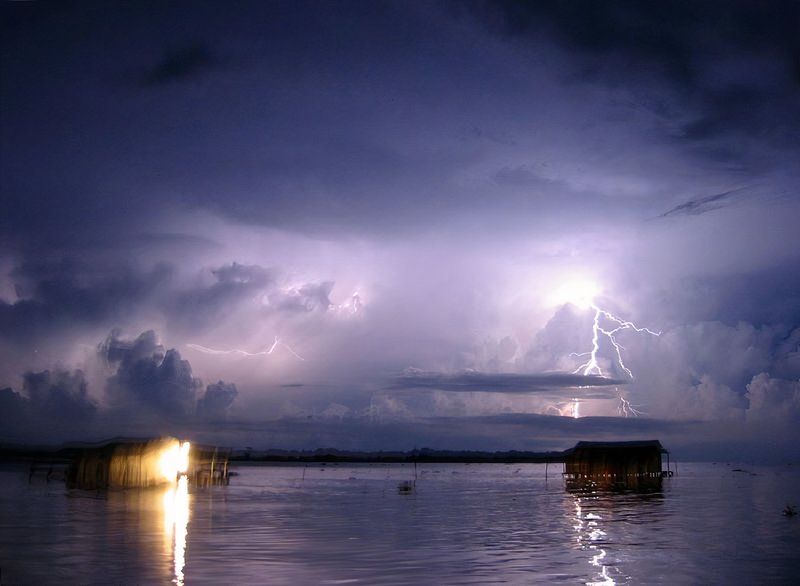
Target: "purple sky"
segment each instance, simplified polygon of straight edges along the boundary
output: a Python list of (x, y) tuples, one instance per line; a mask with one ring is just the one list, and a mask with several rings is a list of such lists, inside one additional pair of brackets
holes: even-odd
[[(579, 0), (571, 2), (337, 2), (3, 3), (0, 138), (0, 442), (56, 441), (173, 432), (236, 446), (375, 449), (562, 449), (579, 439), (658, 439), (685, 457), (799, 459), (800, 431), (800, 5), (796, 2), (648, 2)], [(621, 331), (616, 336), (629, 377), (602, 335), (597, 356), (602, 375), (577, 370), (592, 347), (593, 303), (662, 335)]]

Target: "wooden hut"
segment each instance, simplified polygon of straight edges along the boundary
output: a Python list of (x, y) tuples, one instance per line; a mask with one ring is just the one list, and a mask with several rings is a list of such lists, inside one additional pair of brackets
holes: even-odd
[(76, 447), (76, 454), (67, 474), (67, 482), (71, 487), (89, 489), (148, 487), (175, 481), (177, 474), (174, 461), (180, 452), (180, 443), (176, 438), (166, 437), (148, 440), (119, 438), (96, 444), (84, 444)]
[(645, 441), (611, 442), (579, 442), (564, 454), (564, 477), (568, 489), (600, 488), (607, 489), (657, 489), (661, 487), (663, 477), (671, 474), (670, 470), (662, 471), (662, 455), (668, 453), (657, 439)]
[(192, 444), (169, 437), (153, 439), (118, 438), (95, 444), (73, 444), (65, 448), (73, 457), (65, 478), (70, 487), (92, 490), (96, 489), (148, 487), (173, 482), (181, 475), (185, 475), (191, 483), (200, 486), (227, 484), (229, 476), (228, 465), (231, 449)]

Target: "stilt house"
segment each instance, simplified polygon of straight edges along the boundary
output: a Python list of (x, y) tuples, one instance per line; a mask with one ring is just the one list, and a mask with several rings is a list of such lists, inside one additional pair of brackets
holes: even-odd
[(662, 478), (671, 474), (668, 467), (667, 471), (662, 470), (662, 455), (666, 454), (668, 459), (669, 455), (658, 440), (611, 442), (579, 442), (571, 449), (566, 451), (564, 457), (564, 477), (568, 488), (643, 489), (656, 489), (661, 487)]
[(190, 450), (188, 442), (182, 442), (169, 436), (155, 439), (118, 438), (95, 444), (73, 444), (67, 448), (73, 456), (65, 478), (70, 487), (90, 490), (112, 488), (141, 488), (174, 482), (179, 474), (187, 477), (190, 483), (200, 486), (227, 484), (229, 479), (228, 464), (231, 449), (192, 444)]
[(168, 437), (148, 440), (119, 438), (96, 444), (84, 444), (77, 449), (77, 453), (67, 473), (67, 482), (72, 487), (91, 490), (109, 488), (121, 488), (148, 487), (175, 481), (175, 473), (170, 479), (169, 472), (164, 466), (164, 454), (179, 450), (180, 443), (177, 439)]

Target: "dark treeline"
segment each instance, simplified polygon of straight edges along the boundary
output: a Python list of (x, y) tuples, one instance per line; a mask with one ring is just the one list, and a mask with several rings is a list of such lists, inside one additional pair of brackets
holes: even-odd
[(564, 452), (501, 451), (497, 452), (437, 450), (425, 448), (411, 451), (381, 451), (373, 452), (345, 451), (334, 449), (324, 449), (297, 451), (287, 450), (235, 450), (231, 456), (232, 461), (304, 463), (319, 462), (364, 463), (529, 463), (563, 462)]
[[(310, 450), (257, 449), (246, 448), (233, 450), (230, 456), (231, 462), (298, 463), (325, 462), (330, 463), (500, 463), (551, 463), (564, 461), (564, 452), (499, 451), (495, 452), (477, 451), (437, 450), (425, 448), (408, 451), (380, 451), (374, 452), (346, 451), (329, 448)], [(75, 445), (49, 446), (0, 445), (0, 460), (11, 461), (15, 460), (32, 461), (71, 461), (79, 450)]]

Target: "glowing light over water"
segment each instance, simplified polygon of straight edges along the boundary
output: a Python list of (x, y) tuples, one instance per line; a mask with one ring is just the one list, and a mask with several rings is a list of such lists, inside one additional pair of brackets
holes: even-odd
[(188, 471), (189, 465), (190, 442), (179, 443), (175, 441), (167, 448), (161, 454), (159, 465), (160, 472), (166, 481), (174, 481), (179, 474), (184, 474)]

